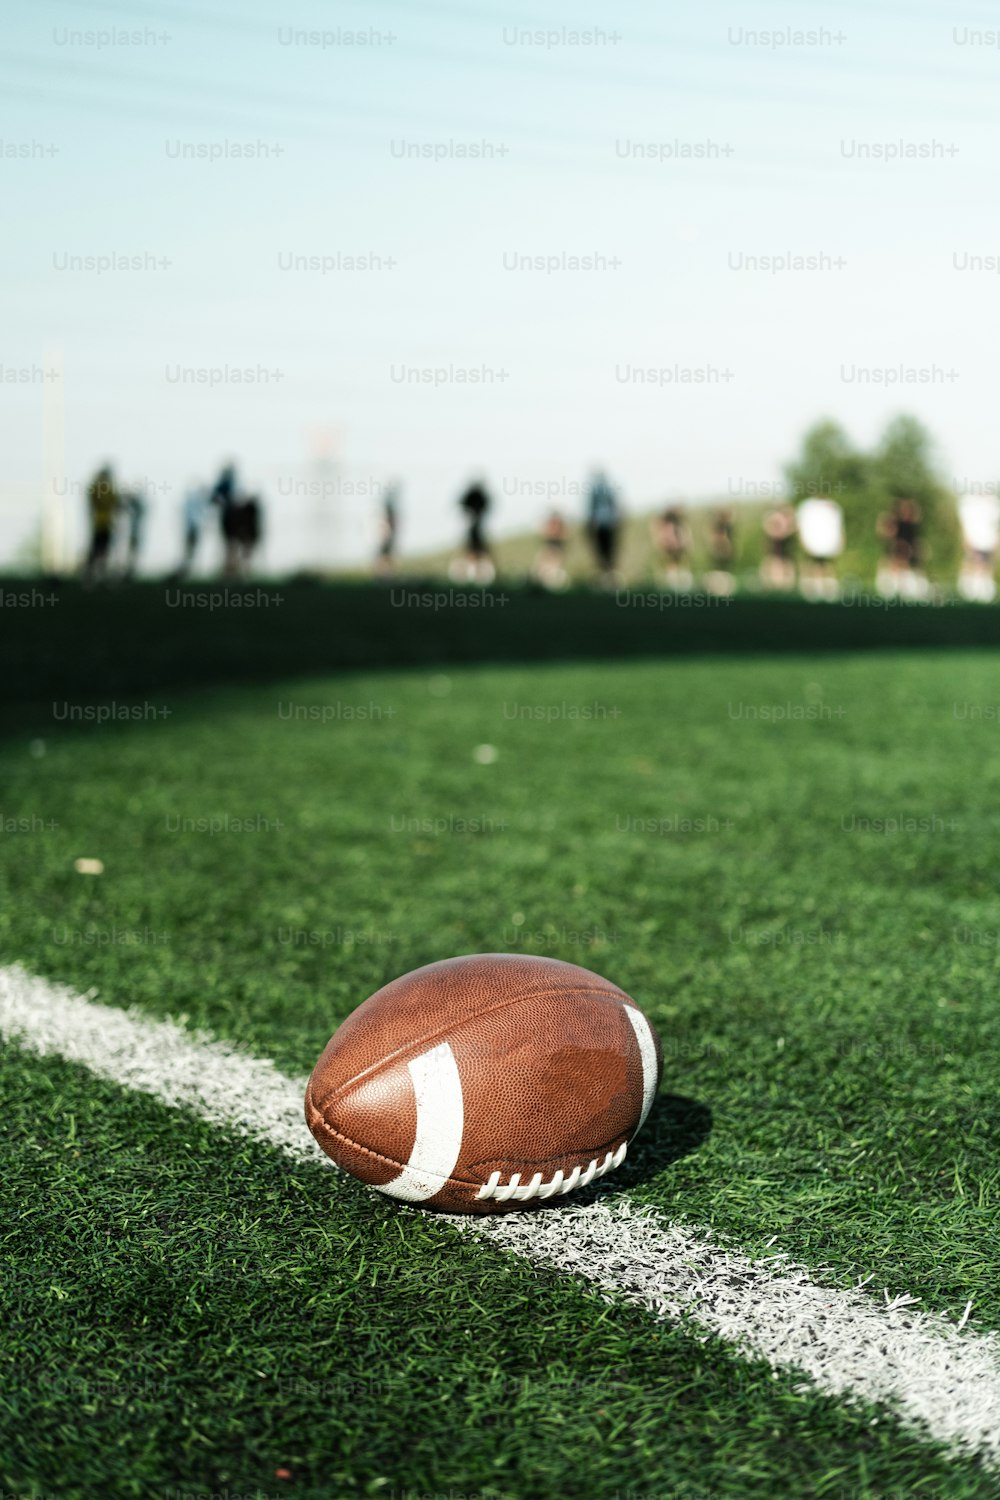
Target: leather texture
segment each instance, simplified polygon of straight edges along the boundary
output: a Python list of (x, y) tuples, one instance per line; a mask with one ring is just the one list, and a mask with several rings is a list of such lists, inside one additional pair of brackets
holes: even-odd
[[(635, 1134), (659, 1081), (663, 1056), (654, 1031), (623, 990), (586, 969), (552, 958), (486, 953), (429, 964), (387, 984), (355, 1010), (336, 1031), (315, 1066), (306, 1093), (306, 1120), (324, 1150), (346, 1171), (389, 1194), (449, 1212), (490, 1213), (564, 1199), (559, 1187), (617, 1150)], [(478, 1196), (497, 1172), (503, 1185), (517, 1176), (521, 1184), (557, 1182), (553, 1197), (503, 1200)]]

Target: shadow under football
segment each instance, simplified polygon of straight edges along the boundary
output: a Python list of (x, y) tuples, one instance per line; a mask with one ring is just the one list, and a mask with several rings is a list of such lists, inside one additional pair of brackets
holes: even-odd
[(548, 1208), (591, 1203), (656, 1178), (674, 1162), (696, 1151), (709, 1136), (712, 1126), (711, 1110), (700, 1101), (684, 1096), (667, 1094), (658, 1096), (642, 1129), (631, 1145), (625, 1160), (619, 1168), (593, 1185), (564, 1197), (558, 1196), (537, 1204), (537, 1210), (543, 1212)]

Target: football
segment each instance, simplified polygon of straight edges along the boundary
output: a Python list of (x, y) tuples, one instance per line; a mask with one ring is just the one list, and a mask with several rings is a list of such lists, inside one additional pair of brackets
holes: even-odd
[(452, 958), (424, 966), (383, 986), (340, 1025), (317, 1062), (306, 1089), (306, 1122), (326, 1153), (345, 1171), (396, 1199), (452, 1213), (494, 1213), (557, 1201), (618, 1167), (647, 1115), (658, 1088), (662, 1064), (661, 1044), (648, 1020), (627, 994), (594, 972), (556, 959), (510, 954), (487, 954)]

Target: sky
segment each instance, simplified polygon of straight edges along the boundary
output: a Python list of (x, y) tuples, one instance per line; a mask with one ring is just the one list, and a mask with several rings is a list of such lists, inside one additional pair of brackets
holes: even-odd
[(1000, 21), (985, 5), (756, 3), (507, 5), (443, 0), (162, 3), (24, 0), (7, 14), (1, 57), (0, 171), (8, 228), (2, 244), (0, 566), (29, 555), (45, 514), (50, 541), (69, 564), (84, 548), (86, 480), (104, 459), (150, 500), (147, 569), (165, 569), (180, 553), (182, 496), (231, 458), (266, 508), (265, 568), (354, 563), (370, 554), (383, 486), (401, 480), (404, 551), (458, 541), (457, 495), (473, 475), (488, 481), (498, 533), (536, 527), (552, 504), (577, 517), (588, 472), (605, 466), (630, 511), (668, 500), (773, 493), (807, 426), (830, 415), (865, 445), (901, 410), (920, 417), (938, 440), (941, 471), (959, 490), (993, 485), (1000, 473), (994, 374), (1000, 247), (995, 200)]

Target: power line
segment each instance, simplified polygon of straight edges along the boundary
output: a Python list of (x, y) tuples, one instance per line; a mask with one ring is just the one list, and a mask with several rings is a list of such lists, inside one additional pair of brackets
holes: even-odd
[[(155, 18), (206, 28), (271, 38), (279, 28), (275, 25), (172, 5), (138, 6), (124, 0), (46, 0), (73, 10), (100, 9), (146, 21)], [(692, 84), (685, 71), (670, 79), (648, 73), (603, 72), (600, 83), (662, 91), (668, 85), (671, 90), (708, 96), (715, 92), (727, 97), (816, 104), (816, 95), (786, 90), (743, 88), (729, 79), (715, 90), (706, 87), (704, 81)], [(476, 68), (516, 70), (540, 64), (546, 82), (596, 82), (592, 72), (553, 69), (551, 57), (542, 60), (523, 56), (517, 59), (396, 46), (387, 58), (446, 64), (461, 69)], [(917, 69), (910, 63), (903, 69), (865, 61), (845, 55), (838, 78), (902, 76), (907, 82), (919, 76), (939, 83), (947, 77), (966, 85), (996, 86), (992, 74), (975, 75), (959, 70), (943, 71), (939, 63)], [(697, 56), (716, 63), (726, 60), (742, 65), (724, 46), (699, 45), (690, 39), (631, 30), (621, 40), (640, 44), (644, 51), (665, 51), (681, 65)], [(435, 0), (380, 0), (381, 5), (411, 13), (439, 14), (471, 24), (481, 22), (484, 12), (472, 12)], [(815, 64), (823, 78), (835, 81), (828, 64), (839, 60), (816, 51), (795, 56), (798, 69)], [(549, 29), (534, 16), (515, 20), (493, 11), (490, 18), (502, 26), (514, 24), (534, 33)], [(878, 18), (889, 14), (912, 20), (936, 20), (934, 13), (879, 6)], [(869, 20), (874, 13), (862, 2), (852, 7), (848, 0), (842, 0), (838, 9), (855, 8)], [(366, 10), (367, 25), (371, 26), (371, 13)]]
[[(47, 111), (61, 107), (112, 116), (116, 119), (141, 118), (166, 121), (175, 128), (205, 119), (205, 111), (186, 111), (179, 121), (177, 109), (167, 104), (115, 100), (104, 96), (75, 96), (64, 93), (56, 97), (47, 89), (4, 83), (3, 92), (5, 100), (19, 98), (46, 106)], [(757, 153), (738, 164), (711, 163), (714, 183), (744, 187), (749, 177), (768, 173), (773, 180), (785, 179), (786, 183), (799, 184), (803, 178), (814, 179), (819, 172), (835, 171), (837, 164), (809, 158), (799, 161)], [(338, 147), (386, 153), (387, 141), (339, 127), (326, 131), (319, 127), (262, 121), (258, 112), (247, 126), (215, 111), (215, 119), (206, 126), (260, 134), (268, 131), (286, 138), (333, 141)], [(614, 175), (621, 182), (622, 166), (612, 155), (613, 139), (609, 137), (593, 144), (605, 154), (587, 159), (560, 157), (542, 149), (490, 163), (499, 171), (532, 170), (600, 176)], [(663, 172), (660, 164), (649, 167), (641, 182), (648, 187), (652, 170)], [(682, 161), (676, 164), (682, 172), (687, 164)], [(676, 189), (677, 179), (665, 179)], [(703, 162), (694, 162), (695, 167), (703, 170)], [(576, 149), (585, 149), (582, 140)], [(658, 185), (666, 185), (662, 175)]]
[[(97, 64), (88, 67), (86, 81), (102, 79), (144, 91), (157, 90), (180, 95), (185, 102), (195, 98), (200, 109), (211, 108), (215, 102), (232, 100), (235, 107), (253, 111), (255, 127), (277, 129), (291, 134), (289, 124), (261, 121), (260, 106), (263, 101), (282, 110), (340, 115), (352, 121), (359, 118), (384, 121), (403, 129), (395, 113), (363, 105), (269, 93), (259, 94), (182, 81), (147, 73), (125, 75)], [(610, 135), (591, 136), (546, 131), (541, 133), (506, 122), (498, 126), (478, 124), (462, 132), (494, 130), (504, 137), (527, 139), (534, 147), (555, 145), (579, 152), (609, 150), (614, 137)], [(70, 76), (79, 82), (80, 68), (67, 61), (0, 54), (0, 67), (13, 68), (19, 78), (26, 72)], [(136, 112), (135, 102), (114, 100), (104, 96), (64, 96), (64, 101), (75, 105), (88, 103), (107, 109)], [(786, 171), (792, 163), (785, 157), (767, 162), (758, 155), (753, 159), (756, 168), (768, 165)], [(385, 142), (354, 137), (355, 143), (383, 149)], [(438, 117), (433, 128), (456, 129), (453, 121), (444, 122)], [(802, 161), (801, 170), (816, 170), (815, 161)], [(338, 125), (335, 137), (339, 143), (348, 141)], [(16, 85), (5, 89), (6, 96), (23, 91)], [(152, 111), (144, 97), (139, 110), (148, 113)], [(322, 122), (309, 126), (309, 136), (315, 135)], [(415, 128), (426, 128), (431, 121), (421, 119)], [(631, 139), (639, 139), (638, 132), (625, 132)], [(162, 115), (164, 109), (157, 104), (153, 108)], [(406, 122), (406, 128), (414, 129), (414, 122)], [(535, 153), (532, 160), (545, 162)], [(567, 165), (564, 157), (558, 164)]]
[[(273, 30), (271, 25), (234, 16), (214, 14), (178, 6), (138, 6), (123, 0), (47, 0), (48, 3), (86, 12), (99, 9), (146, 18), (158, 16), (168, 19), (262, 34)], [(426, 14), (477, 27), (483, 20), (502, 27), (513, 25), (535, 32), (550, 30), (551, 26), (536, 14), (514, 15), (497, 11), (470, 10), (462, 4), (450, 4), (445, 0), (378, 0), (382, 8), (401, 11), (408, 16)], [(866, 19), (890, 17), (911, 21), (941, 23), (941, 11), (937, 7), (926, 10), (882, 3), (873, 11), (869, 0), (838, 0), (837, 13), (855, 11)], [(619, 11), (613, 25), (627, 26), (627, 38), (647, 47), (668, 49), (676, 55), (679, 38), (632, 27), (623, 12)], [(795, 8), (797, 22), (805, 29), (815, 26), (816, 22), (802, 19), (802, 0), (777, 0)], [(996, 18), (994, 12), (986, 11), (972, 18), (974, 23), (993, 24)], [(590, 22), (566, 29), (603, 29)], [(829, 26), (840, 22), (825, 13), (823, 24)], [(371, 7), (364, 5), (365, 20), (371, 25)], [(361, 4), (361, 0), (347, 0), (348, 4)]]

